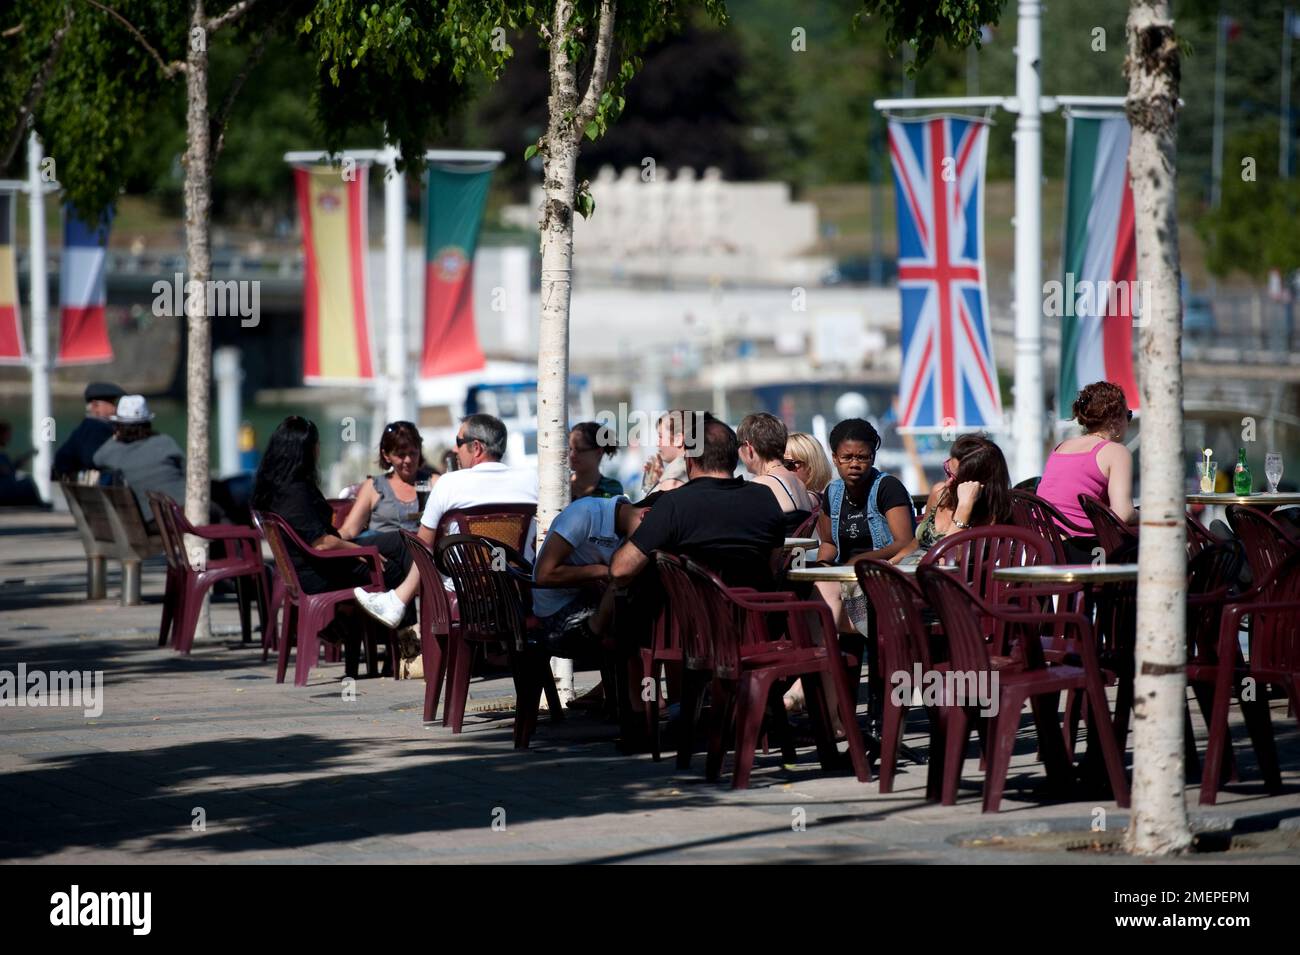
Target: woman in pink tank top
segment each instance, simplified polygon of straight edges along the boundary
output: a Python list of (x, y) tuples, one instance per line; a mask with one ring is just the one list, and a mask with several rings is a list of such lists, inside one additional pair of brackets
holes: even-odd
[[(1091, 525), (1078, 501), (1080, 493), (1095, 497), (1109, 506), (1125, 523), (1136, 523), (1137, 514), (1132, 502), (1133, 457), (1122, 442), (1132, 416), (1121, 388), (1105, 381), (1088, 385), (1079, 392), (1072, 409), (1074, 418), (1082, 427), (1084, 435), (1068, 439), (1057, 446), (1047, 460), (1036, 493), (1057, 508), (1068, 521), (1086, 528)], [(1090, 536), (1070, 541), (1080, 531), (1067, 527), (1061, 527), (1067, 542), (1075, 544), (1076, 556), (1091, 552)]]

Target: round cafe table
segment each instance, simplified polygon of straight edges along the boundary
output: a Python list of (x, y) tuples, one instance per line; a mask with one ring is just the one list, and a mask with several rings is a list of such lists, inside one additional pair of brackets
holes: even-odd
[(1032, 565), (998, 568), (993, 571), (996, 580), (1025, 583), (1082, 583), (1086, 584), (1137, 581), (1138, 564), (1075, 564), (1071, 565)]
[[(825, 566), (794, 568), (787, 571), (786, 575), (789, 580), (807, 582), (831, 582), (857, 585), (856, 571), (852, 565), (829, 565)], [(893, 565), (895, 569), (905, 574), (915, 574), (919, 563)], [(933, 565), (945, 570), (958, 570), (957, 565)]]
[(1233, 504), (1266, 508), (1270, 510), (1278, 507), (1300, 505), (1300, 493), (1292, 492), (1281, 492), (1275, 493), (1261, 492), (1243, 496), (1230, 493), (1190, 493), (1186, 495), (1186, 502), (1193, 504), (1226, 507)]
[(786, 537), (782, 545), (783, 550), (810, 549), (819, 545), (819, 541), (815, 538), (803, 537)]

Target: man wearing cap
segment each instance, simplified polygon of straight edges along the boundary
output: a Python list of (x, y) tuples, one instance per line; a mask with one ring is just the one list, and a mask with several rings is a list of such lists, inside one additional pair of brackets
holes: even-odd
[(183, 504), (185, 497), (185, 470), (183, 453), (172, 437), (153, 432), (151, 422), (155, 415), (149, 411), (145, 397), (138, 395), (124, 395), (118, 403), (116, 411), (110, 419), (114, 427), (113, 437), (102, 445), (93, 457), (94, 466), (104, 471), (118, 473), (135, 494), (145, 521), (154, 521), (147, 497), (149, 492), (158, 491)]
[(94, 467), (93, 459), (96, 451), (113, 435), (113, 428), (109, 419), (115, 412), (117, 403), (124, 394), (123, 388), (111, 383), (98, 382), (89, 384), (84, 391), (84, 399), (86, 403), (86, 416), (56, 451), (52, 468), (52, 477), (56, 480), (65, 477), (75, 479), (79, 472), (90, 470)]

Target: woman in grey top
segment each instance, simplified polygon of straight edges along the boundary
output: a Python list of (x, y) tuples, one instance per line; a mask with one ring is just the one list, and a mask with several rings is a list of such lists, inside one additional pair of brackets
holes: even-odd
[[(418, 471), (422, 462), (422, 437), (412, 422), (398, 421), (386, 426), (380, 444), (378, 463), (388, 473), (372, 478), (361, 486), (354, 504), (338, 533), (345, 540), (354, 540), (367, 532), (378, 533), (397, 530), (418, 531), (421, 509), (416, 487)], [(438, 478), (436, 473), (429, 478), (429, 487)]]
[(153, 432), (151, 422), (155, 415), (149, 411), (145, 398), (139, 395), (126, 395), (120, 399), (115, 413), (108, 419), (114, 424), (114, 435), (93, 454), (93, 463), (99, 470), (119, 475), (134, 493), (146, 523), (154, 523), (147, 495), (157, 490), (181, 504), (185, 499), (185, 467), (183, 453), (172, 437)]

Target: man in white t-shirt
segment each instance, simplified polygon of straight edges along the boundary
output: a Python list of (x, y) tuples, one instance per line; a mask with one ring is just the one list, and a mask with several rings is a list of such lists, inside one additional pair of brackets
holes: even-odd
[(609, 498), (585, 497), (571, 503), (552, 522), (534, 569), (533, 610), (558, 656), (570, 656), (595, 648), (594, 639), (605, 631), (612, 607), (612, 589), (606, 586), (610, 578), (610, 561), (615, 550), (639, 525), (652, 500), (648, 498), (634, 506), (623, 496)]
[(487, 504), (537, 504), (538, 476), (535, 470), (510, 468), (500, 462), (506, 447), (506, 426), (498, 419), (488, 414), (475, 414), (462, 419), (456, 440), (457, 456), (462, 469), (444, 474), (434, 484), (421, 519), (419, 537), (431, 547), (439, 524), (445, 512)]
[[(498, 419), (488, 414), (474, 414), (462, 419), (456, 440), (457, 454), (461, 469), (442, 475), (434, 484), (422, 517), (418, 535), (427, 546), (432, 546), (441, 517), (448, 511), (488, 504), (537, 504), (538, 481), (536, 471), (507, 468), (500, 460), (505, 451), (507, 433), (505, 425)], [(419, 589), (418, 569), (413, 564), (411, 571), (397, 588), (379, 593), (369, 592), (359, 587), (354, 590), (354, 597), (366, 612), (389, 627), (396, 627)], [(526, 547), (524, 557), (530, 556), (531, 547)], [(530, 544), (535, 535), (531, 529), (528, 538)]]

